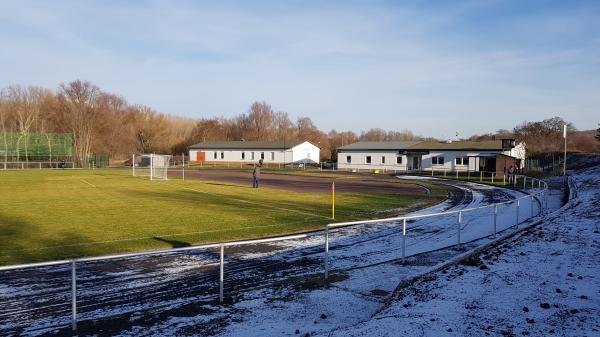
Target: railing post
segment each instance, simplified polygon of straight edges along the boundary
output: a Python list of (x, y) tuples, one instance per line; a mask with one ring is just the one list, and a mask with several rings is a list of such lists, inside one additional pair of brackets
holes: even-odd
[(514, 176), (513, 174), (513, 185), (515, 189), (516, 187), (517, 181), (517, 177), (519, 177), (515, 174)]
[(496, 237), (497, 231), (497, 211), (498, 207), (496, 204), (494, 207), (493, 221), (494, 231), (494, 237)]
[(432, 167), (431, 171), (431, 175), (433, 178), (434, 174), (434, 171)]
[(219, 283), (219, 302), (221, 302), (222, 303), (224, 298), (223, 294), (224, 276), (224, 245), (220, 243), (220, 262)]
[(462, 215), (462, 211), (460, 211), (458, 212), (457, 223), (457, 237), (458, 245), (461, 245), (461, 229)]
[(503, 185), (506, 186), (506, 174), (504, 174), (503, 177)]
[(531, 195), (531, 202), (530, 200), (531, 206), (530, 208), (531, 218), (535, 217), (534, 216), (534, 197), (535, 196)]
[(483, 178), (483, 171), (480, 171), (480, 182), (482, 182)]
[(77, 301), (76, 272), (76, 263), (73, 259), (71, 267), (71, 274), (72, 302), (72, 331), (76, 331), (77, 329)]
[(458, 179), (458, 170), (456, 170), (456, 179)]
[(531, 189), (535, 188), (534, 187), (534, 178), (532, 178), (531, 181)]
[(495, 172), (492, 172), (491, 177), (491, 183), (494, 184), (494, 180)]
[(327, 281), (329, 273), (329, 260), (328, 256), (329, 250), (329, 225), (326, 225), (325, 230), (325, 257), (324, 255), (325, 263), (325, 271), (324, 273), (325, 277), (325, 281)]
[(406, 254), (405, 255), (406, 240), (406, 218), (404, 218), (403, 220), (403, 224), (402, 241), (402, 258), (404, 261)]
[(523, 179), (523, 190), (526, 190), (526, 182), (527, 176), (524, 176)]
[(520, 200), (517, 200), (516, 211), (516, 215), (515, 224), (516, 228), (518, 228), (519, 222), (519, 216), (520, 204)]

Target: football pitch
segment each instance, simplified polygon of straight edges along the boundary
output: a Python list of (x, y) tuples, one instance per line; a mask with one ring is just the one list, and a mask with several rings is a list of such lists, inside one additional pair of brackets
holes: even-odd
[[(263, 237), (319, 229), (331, 221), (331, 192), (301, 192), (271, 187), (256, 189), (240, 184), (198, 179), (155, 181), (140, 177), (132, 177), (129, 170), (70, 170), (10, 171), (0, 172), (0, 265), (42, 261), (185, 246), (197, 244)], [(439, 187), (427, 186), (433, 190), (432, 196), (408, 194), (376, 194), (357, 191), (336, 193), (336, 222), (397, 215), (437, 203), (446, 197), (446, 191)]]

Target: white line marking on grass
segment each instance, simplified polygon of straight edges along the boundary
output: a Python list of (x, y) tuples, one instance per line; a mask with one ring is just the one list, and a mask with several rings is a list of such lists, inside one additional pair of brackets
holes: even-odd
[(83, 182), (95, 188), (98, 187), (94, 185), (85, 180), (80, 178), (79, 180), (82, 182)]

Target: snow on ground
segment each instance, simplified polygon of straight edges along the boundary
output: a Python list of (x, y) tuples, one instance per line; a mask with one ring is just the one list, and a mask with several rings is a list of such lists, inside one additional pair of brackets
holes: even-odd
[(398, 289), (393, 303), (367, 321), (323, 335), (336, 336), (483, 336), (491, 335), (518, 336), (600, 336), (600, 165), (577, 172), (573, 176), (577, 197), (565, 209), (550, 217), (541, 225), (526, 231), (462, 263), (432, 274), (403, 289)]

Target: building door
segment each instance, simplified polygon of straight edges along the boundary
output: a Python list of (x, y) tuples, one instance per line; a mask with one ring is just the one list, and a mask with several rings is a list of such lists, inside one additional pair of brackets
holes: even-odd
[(197, 155), (197, 162), (204, 162), (205, 160), (205, 152), (198, 152)]
[(414, 156), (413, 158), (412, 169), (417, 170), (419, 170), (421, 165), (421, 157), (419, 156)]

